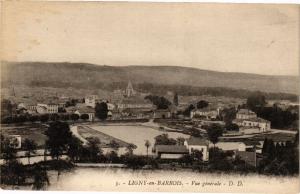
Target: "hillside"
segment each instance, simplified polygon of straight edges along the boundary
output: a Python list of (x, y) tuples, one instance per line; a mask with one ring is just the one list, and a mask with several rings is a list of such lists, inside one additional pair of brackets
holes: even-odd
[(260, 90), (266, 92), (277, 92), (297, 94), (298, 88), (299, 78), (295, 76), (275, 76), (239, 73), (228, 73), (213, 71), (202, 70), (194, 68), (167, 66), (128, 66), (124, 67), (110, 66), (104, 66), (82, 63), (55, 63), (33, 62), (24, 62), (20, 63), (12, 62), (6, 62), (1, 65), (2, 78), (2, 87), (17, 85), (34, 86), (67, 87), (88, 88), (96, 88), (101, 85), (108, 83), (119, 82), (128, 82), (130, 79), (134, 84), (145, 83), (179, 85), (185, 85), (205, 87), (227, 87), (235, 89)]

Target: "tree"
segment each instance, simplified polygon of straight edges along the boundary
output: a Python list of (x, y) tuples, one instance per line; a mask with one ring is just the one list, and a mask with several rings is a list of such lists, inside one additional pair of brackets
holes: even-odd
[(111, 140), (109, 144), (109, 145), (114, 151), (118, 151), (118, 150), (120, 146), (115, 140)]
[(175, 92), (173, 100), (173, 104), (176, 106), (178, 106), (179, 102), (178, 101), (178, 94), (176, 93)]
[(34, 122), (36, 122), (38, 120), (38, 116), (36, 115), (32, 115), (29, 117), (29, 121)]
[(88, 144), (87, 149), (89, 156), (89, 160), (92, 162), (98, 162), (103, 152), (100, 147), (101, 142), (100, 141), (97, 137), (92, 137), (94, 138), (89, 138), (88, 140)]
[(207, 101), (201, 100), (198, 102), (197, 103), (197, 107), (198, 109), (202, 109), (208, 107), (209, 103)]
[(180, 145), (184, 145), (185, 138), (182, 137), (178, 137), (177, 140), (177, 144)]
[(150, 100), (155, 106), (156, 104), (157, 109), (167, 109), (171, 103), (169, 100), (164, 97), (160, 96), (162, 97), (159, 96), (149, 95), (145, 97), (145, 99)]
[(145, 146), (147, 150), (147, 158), (148, 156), (148, 150), (151, 145), (150, 141), (148, 140), (145, 141)]
[(79, 115), (77, 114), (71, 114), (70, 118), (72, 119), (70, 120), (77, 121), (79, 119)]
[(68, 145), (72, 136), (68, 123), (57, 121), (56, 122), (50, 123), (50, 125), (48, 128), (45, 133), (48, 138), (46, 142), (47, 148), (48, 149), (50, 150), (50, 155), (58, 160), (60, 155), (65, 151), (67, 151)]
[(191, 136), (196, 137), (201, 137), (201, 134), (199, 130), (195, 128), (190, 128), (189, 131), (191, 135)]
[(209, 140), (214, 144), (215, 147), (215, 144), (219, 141), (219, 137), (222, 136), (223, 132), (223, 130), (222, 126), (221, 126), (217, 124), (213, 124), (210, 126), (209, 127), (207, 131), (208, 136)]
[(234, 119), (236, 118), (236, 109), (234, 108), (226, 108), (222, 110), (221, 113), (222, 120), (227, 124), (231, 124)]
[(3, 165), (1, 165), (1, 183), (14, 186), (15, 185), (19, 185), (25, 182), (25, 170), (24, 165), (19, 162), (15, 159), (12, 159), (7, 163)]
[(225, 125), (225, 130), (228, 131), (239, 131), (239, 126), (237, 124), (233, 123), (229, 123)]
[(37, 165), (34, 169), (33, 174), (34, 172), (33, 177), (33, 190), (45, 190), (46, 186), (50, 184), (49, 179), (47, 173), (47, 171), (39, 165)]
[(188, 116), (189, 117), (192, 110), (196, 108), (195, 107), (193, 104), (191, 104), (183, 111), (183, 115)]
[(202, 151), (198, 150), (193, 150), (191, 154), (192, 157), (194, 161), (202, 161), (203, 159), (203, 155)]
[(48, 114), (44, 114), (40, 116), (40, 121), (43, 122), (47, 122), (49, 119), (49, 115)]
[(8, 162), (12, 160), (15, 160), (17, 151), (15, 148), (17, 144), (16, 140), (12, 141), (9, 138), (5, 137), (1, 134), (1, 153), (5, 161)]
[(1, 118), (3, 118), (5, 116), (10, 116), (12, 115), (13, 107), (13, 106), (10, 100), (6, 99), (2, 99), (1, 102)]
[(82, 114), (80, 117), (81, 119), (85, 121), (89, 119), (89, 115), (87, 114)]
[(70, 157), (72, 161), (74, 161), (78, 160), (81, 155), (80, 155), (83, 148), (82, 145), (82, 143), (77, 137), (73, 136), (72, 137), (69, 142), (68, 145), (68, 149), (67, 153), (69, 157)]
[(175, 139), (171, 138), (168, 137), (168, 134), (162, 134), (155, 137), (155, 145), (176, 145), (176, 143), (177, 143)]
[(246, 103), (248, 108), (255, 112), (260, 108), (264, 107), (266, 104), (265, 96), (260, 92), (255, 92), (257, 93), (254, 93), (247, 98), (247, 103)]
[(131, 143), (130, 143), (126, 146), (127, 154), (129, 155), (133, 155), (133, 150), (137, 148), (137, 146)]
[(99, 103), (97, 103), (95, 107), (95, 113), (96, 117), (100, 119), (100, 120), (104, 120), (107, 119), (108, 113), (108, 108), (107, 103), (103, 102)]
[(26, 138), (24, 141), (23, 146), (23, 147), (26, 152), (25, 151), (25, 156), (29, 157), (28, 158), (28, 162), (30, 165), (30, 160), (31, 154), (35, 154), (36, 153), (37, 145), (34, 141)]

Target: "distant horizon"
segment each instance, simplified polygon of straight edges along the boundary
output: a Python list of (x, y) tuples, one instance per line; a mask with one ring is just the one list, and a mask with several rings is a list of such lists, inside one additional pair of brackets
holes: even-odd
[(264, 76), (273, 76), (292, 77), (296, 77), (300, 78), (299, 76), (299, 72), (298, 74), (264, 74), (248, 72), (234, 71), (225, 71), (209, 69), (206, 69), (193, 66), (189, 66), (171, 65), (116, 65), (100, 64), (88, 62), (80, 62), (62, 61), (14, 61), (2, 60), (2, 62), (15, 63), (61, 63), (80, 64), (87, 64), (97, 66), (119, 67), (175, 67), (188, 68), (206, 71), (216, 72), (225, 73), (229, 73), (246, 74)]

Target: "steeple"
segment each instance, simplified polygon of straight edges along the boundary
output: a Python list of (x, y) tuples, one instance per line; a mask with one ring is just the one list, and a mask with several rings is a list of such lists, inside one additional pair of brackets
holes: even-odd
[(125, 91), (126, 96), (129, 97), (133, 95), (134, 95), (135, 92), (134, 91), (131, 81), (129, 81), (127, 87)]

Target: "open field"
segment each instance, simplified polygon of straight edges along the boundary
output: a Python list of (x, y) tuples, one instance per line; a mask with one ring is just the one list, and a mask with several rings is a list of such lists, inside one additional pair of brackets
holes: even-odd
[(104, 126), (92, 126), (90, 127), (97, 131), (122, 140), (126, 142), (135, 144), (137, 147), (134, 151), (135, 154), (142, 155), (146, 155), (147, 153), (145, 145), (145, 141), (148, 140), (150, 141), (151, 145), (149, 148), (149, 154), (153, 154), (152, 153), (151, 151), (155, 142), (154, 138), (159, 135), (166, 133), (168, 134), (170, 138), (174, 138), (175, 139), (179, 137), (187, 138), (190, 136), (188, 135), (187, 135), (175, 132), (163, 132), (149, 127), (143, 126), (119, 126), (115, 125), (111, 126), (108, 125)]
[(101, 147), (107, 147), (107, 143), (108, 144), (113, 140), (118, 143), (120, 147), (125, 147), (129, 144), (128, 143), (119, 139), (103, 133), (99, 131), (98, 131), (86, 126), (79, 126), (77, 130), (79, 135), (86, 139), (93, 137), (99, 139), (101, 143)]
[(22, 143), (26, 138), (36, 142), (38, 146), (38, 148), (43, 148), (46, 140), (47, 138), (45, 134), (44, 133), (46, 129), (46, 127), (40, 124), (32, 124), (30, 125), (15, 126), (11, 125), (2, 125), (1, 128), (1, 134), (5, 136), (6, 135), (20, 135), (22, 139)]

